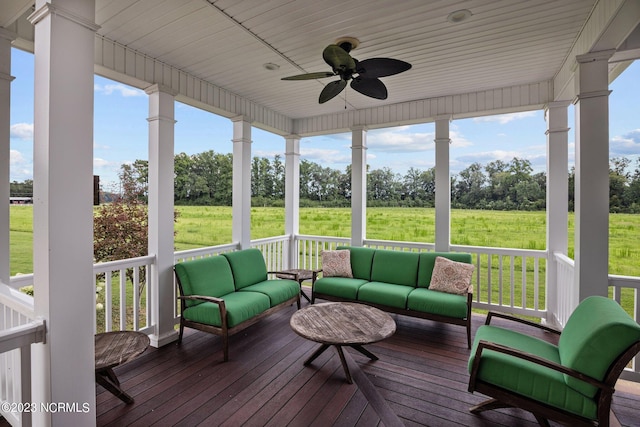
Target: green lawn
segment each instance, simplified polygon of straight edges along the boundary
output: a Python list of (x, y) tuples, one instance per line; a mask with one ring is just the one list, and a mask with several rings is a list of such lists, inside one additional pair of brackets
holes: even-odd
[[(451, 219), (451, 244), (526, 249), (544, 249), (546, 243), (545, 228), (546, 212), (454, 210)], [(417, 208), (367, 208), (367, 238), (374, 239), (432, 243), (434, 239), (435, 209)], [(182, 206), (176, 208), (180, 213), (176, 227), (175, 247), (179, 250), (229, 243), (231, 239), (231, 207), (214, 207)], [(640, 239), (640, 215), (622, 214), (610, 214), (610, 274), (640, 276), (640, 247), (637, 243)], [(32, 272), (32, 206), (12, 205), (10, 209), (11, 274)], [(350, 237), (351, 211), (345, 208), (300, 208), (300, 233), (321, 236)], [(256, 239), (284, 234), (284, 208), (252, 208), (252, 238)], [(569, 216), (569, 256), (573, 257), (573, 215)]]

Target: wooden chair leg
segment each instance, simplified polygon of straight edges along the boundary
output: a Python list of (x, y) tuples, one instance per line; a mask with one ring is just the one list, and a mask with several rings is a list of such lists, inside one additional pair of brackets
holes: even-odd
[(182, 319), (183, 318), (181, 318), (179, 330), (179, 337), (177, 343), (179, 345), (181, 344), (183, 336), (184, 329), (184, 325)]
[(471, 413), (477, 414), (485, 411), (503, 408), (507, 408), (512, 406), (496, 399), (489, 399), (475, 406), (474, 406), (469, 409)]
[(223, 353), (223, 361), (226, 362), (227, 362), (229, 358), (228, 353), (229, 342), (229, 338), (227, 333), (225, 333), (222, 335)]

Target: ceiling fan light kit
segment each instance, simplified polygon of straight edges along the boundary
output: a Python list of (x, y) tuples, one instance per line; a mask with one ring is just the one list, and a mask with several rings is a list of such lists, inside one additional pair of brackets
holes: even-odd
[(286, 77), (281, 80), (311, 80), (336, 76), (340, 76), (340, 79), (327, 84), (320, 94), (319, 103), (324, 103), (335, 97), (342, 92), (350, 80), (350, 86), (356, 91), (366, 96), (382, 100), (388, 97), (387, 87), (378, 78), (398, 74), (411, 69), (411, 64), (400, 60), (389, 58), (373, 58), (360, 61), (350, 56), (350, 52), (360, 44), (359, 40), (352, 37), (341, 37), (325, 48), (322, 55), (326, 63), (332, 68), (332, 72), (316, 72)]

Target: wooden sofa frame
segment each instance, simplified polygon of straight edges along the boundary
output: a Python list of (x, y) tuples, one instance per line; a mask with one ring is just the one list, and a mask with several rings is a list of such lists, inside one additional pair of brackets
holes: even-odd
[[(640, 341), (636, 342), (620, 355), (610, 367), (603, 381), (599, 381), (580, 372), (540, 357), (515, 349), (486, 341), (479, 341), (477, 348), (468, 387), (469, 392), (477, 391), (493, 398), (469, 409), (476, 414), (484, 411), (509, 407), (516, 407), (531, 412), (541, 426), (549, 426), (547, 419), (551, 419), (574, 426), (591, 426), (608, 427), (610, 423), (610, 413), (612, 398), (616, 382), (624, 369), (635, 355), (640, 351)], [(597, 403), (597, 420), (592, 420), (537, 401), (502, 388), (477, 379), (477, 374), (481, 359), (482, 351), (490, 350), (502, 353), (538, 364), (578, 379), (598, 388), (595, 399)], [(561, 332), (552, 328), (508, 315), (489, 311), (485, 324), (489, 325), (492, 317), (499, 317), (534, 327), (554, 334), (559, 336)]]
[(471, 291), (467, 293), (467, 312), (466, 319), (462, 319), (412, 310), (404, 309), (368, 302), (358, 301), (337, 297), (332, 295), (324, 294), (313, 291), (312, 296), (312, 304), (318, 298), (324, 300), (336, 302), (356, 302), (368, 305), (390, 313), (398, 314), (435, 321), (462, 326), (466, 328), (468, 348), (471, 348), (471, 317), (473, 293)]

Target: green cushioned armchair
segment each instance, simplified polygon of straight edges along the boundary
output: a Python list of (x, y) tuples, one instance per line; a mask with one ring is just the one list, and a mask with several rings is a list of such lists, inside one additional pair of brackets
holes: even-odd
[[(471, 409), (473, 413), (505, 407), (517, 407), (532, 412), (540, 424), (548, 426), (547, 419), (553, 419), (574, 426), (608, 426), (612, 396), (617, 379), (628, 363), (640, 350), (640, 326), (614, 301), (605, 297), (593, 296), (583, 300), (572, 314), (562, 332), (537, 324), (502, 314), (489, 313), (485, 324), (477, 331), (468, 365), (470, 374), (469, 392), (477, 391), (493, 398)], [(494, 317), (500, 317), (541, 329), (557, 335), (557, 345), (526, 334), (489, 324)]]

